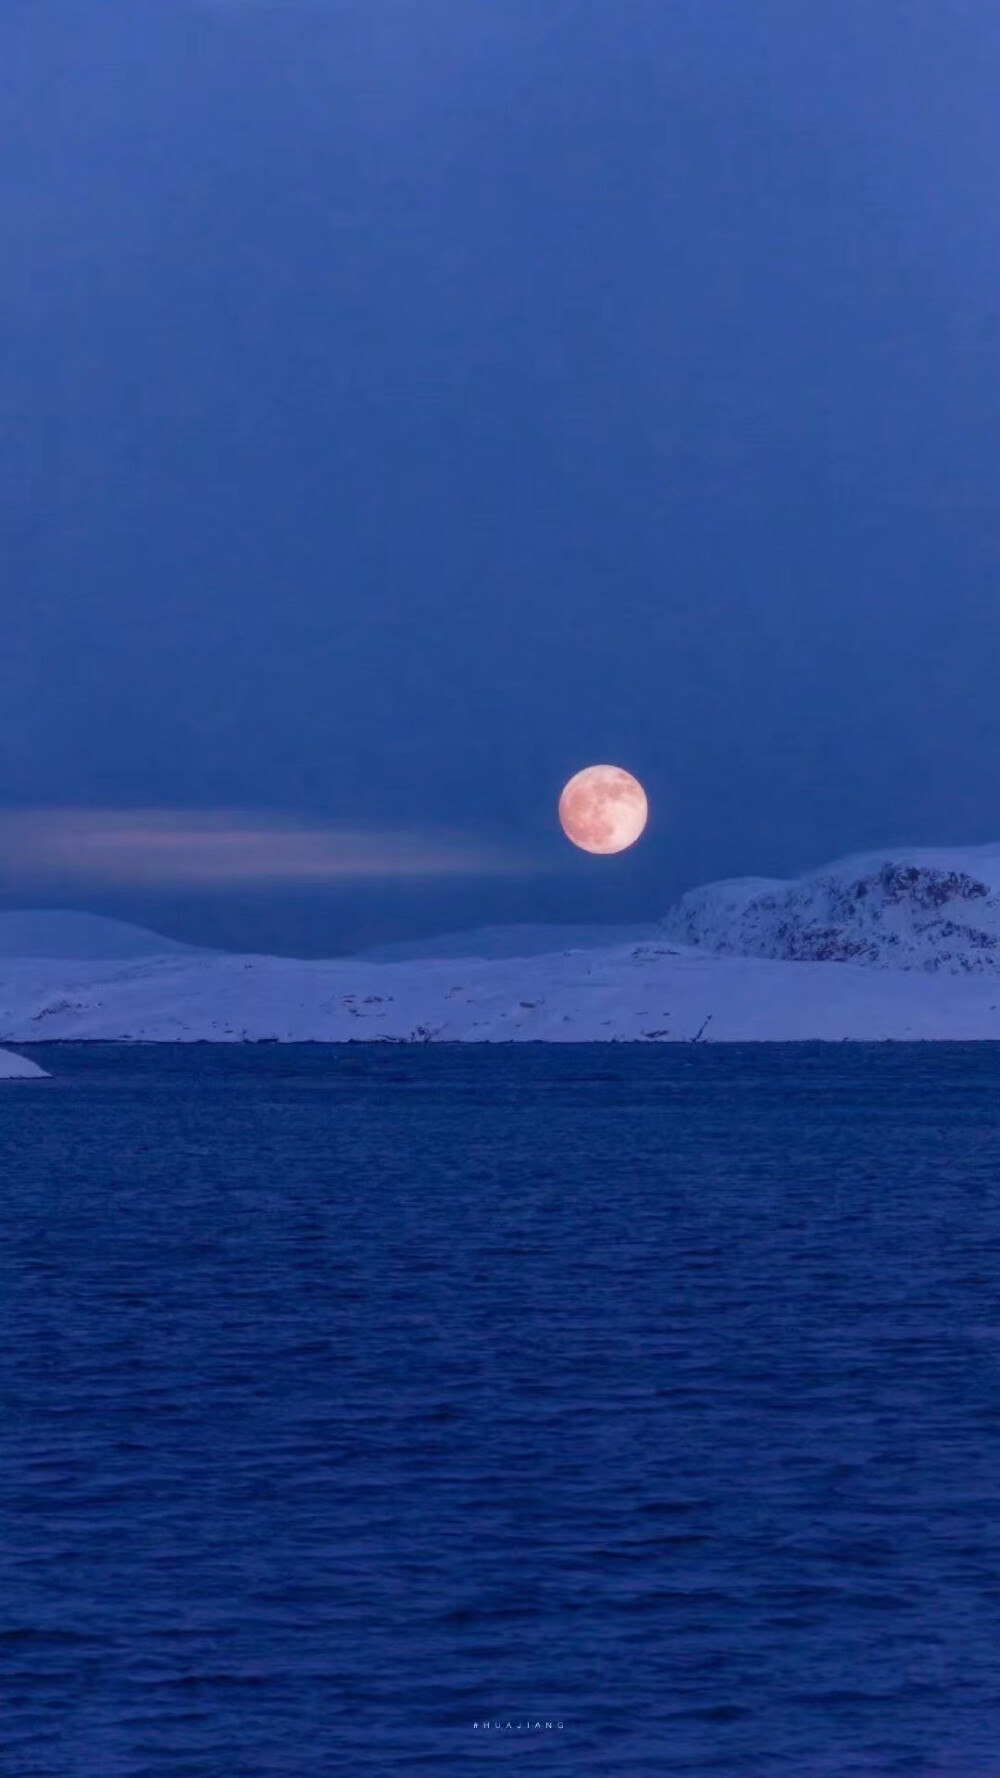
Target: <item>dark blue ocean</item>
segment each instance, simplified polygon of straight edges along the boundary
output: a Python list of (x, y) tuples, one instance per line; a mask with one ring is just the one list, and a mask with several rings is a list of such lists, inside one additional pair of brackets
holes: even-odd
[(53, 1080), (0, 1087), (0, 1774), (9, 1778), (309, 1778), (523, 1772), (557, 1778), (1000, 1775), (1000, 1046), (138, 1047), (37, 1046)]

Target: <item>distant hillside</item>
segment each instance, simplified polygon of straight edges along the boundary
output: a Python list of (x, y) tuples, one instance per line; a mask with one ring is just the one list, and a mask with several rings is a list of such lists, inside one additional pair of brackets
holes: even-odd
[(19, 910), (0, 913), (0, 958), (37, 958), (100, 961), (124, 960), (171, 954), (199, 954), (195, 949), (133, 924), (74, 910)]
[(392, 943), (369, 948), (357, 954), (360, 959), (382, 962), (402, 962), (426, 959), (502, 959), (554, 954), (567, 951), (652, 942), (663, 935), (659, 925), (601, 925), (591, 924), (557, 925), (524, 923), (488, 927), (446, 934), (415, 941)]
[(901, 848), (849, 858), (791, 880), (740, 879), (711, 884), (689, 892), (670, 910), (660, 929), (662, 937), (723, 956), (757, 957), (783, 961), (851, 962), (881, 968), (953, 973), (1000, 973), (1000, 845), (944, 850)]

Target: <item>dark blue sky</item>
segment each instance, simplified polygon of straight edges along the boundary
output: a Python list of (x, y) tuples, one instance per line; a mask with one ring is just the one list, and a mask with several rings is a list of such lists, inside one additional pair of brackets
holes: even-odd
[[(0, 13), (0, 587), (0, 809), (242, 810), (333, 827), (451, 835), (535, 860), (537, 872), (240, 890), (23, 881), (7, 859), (4, 900), (54, 900), (152, 919), (183, 935), (310, 950), (478, 920), (655, 916), (679, 889), (717, 875), (780, 872), (884, 840), (977, 841), (1000, 837), (1000, 107), (1000, 24), (985, 4), (699, 0), (241, 0), (8, 0)], [(575, 856), (554, 832), (554, 803), (565, 776), (594, 758), (624, 763), (647, 783), (654, 819), (641, 847), (611, 863)]]

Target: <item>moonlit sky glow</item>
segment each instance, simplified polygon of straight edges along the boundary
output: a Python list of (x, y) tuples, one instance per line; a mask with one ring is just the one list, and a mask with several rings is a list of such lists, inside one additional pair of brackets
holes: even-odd
[[(656, 916), (683, 887), (721, 875), (783, 872), (894, 839), (943, 844), (1000, 838), (1000, 529), (1000, 219), (1000, 17), (984, 4), (804, 8), (794, 0), (645, 1), (173, 0), (14, 0), (0, 10), (4, 154), (0, 168), (0, 589), (0, 812), (74, 811), (96, 831), (143, 810), (173, 822), (234, 810), (290, 834), (364, 835), (365, 871), (249, 871), (246, 849), (182, 896), (128, 868), (88, 880), (0, 864), (2, 904), (62, 903), (143, 920), (193, 940), (314, 951), (497, 920), (624, 920)], [(570, 853), (552, 815), (561, 784), (590, 759), (627, 759), (659, 812), (655, 831), (607, 872)], [(447, 867), (409, 872), (399, 860), (441, 857)]]

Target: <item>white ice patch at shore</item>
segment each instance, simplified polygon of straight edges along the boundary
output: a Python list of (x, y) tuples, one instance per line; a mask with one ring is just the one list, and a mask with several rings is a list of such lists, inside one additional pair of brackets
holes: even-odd
[(0, 1050), (0, 1080), (38, 1078), (47, 1078), (46, 1072), (33, 1062), (5, 1050)]

